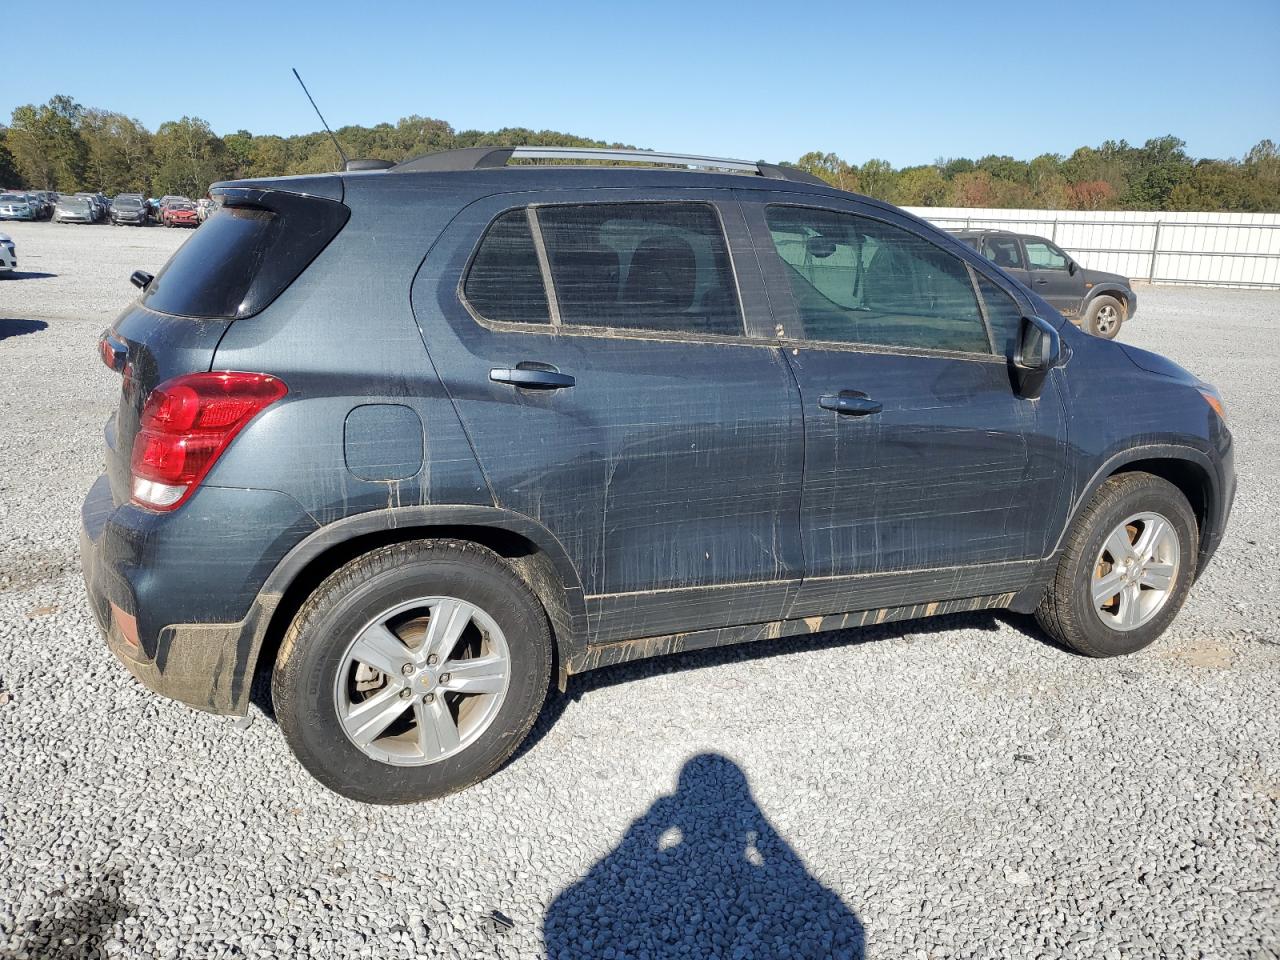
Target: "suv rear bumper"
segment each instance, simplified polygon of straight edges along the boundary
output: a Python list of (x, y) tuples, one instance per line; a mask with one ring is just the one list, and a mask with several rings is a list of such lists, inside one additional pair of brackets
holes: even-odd
[(204, 488), (173, 514), (155, 514), (127, 504), (116, 507), (105, 475), (95, 483), (82, 507), (81, 545), (82, 569), (91, 608), (110, 649), (139, 681), (159, 694), (211, 713), (243, 716), (247, 711), (253, 664), (279, 598), (259, 591), (283, 555), (317, 526), (292, 498), (274, 491)]

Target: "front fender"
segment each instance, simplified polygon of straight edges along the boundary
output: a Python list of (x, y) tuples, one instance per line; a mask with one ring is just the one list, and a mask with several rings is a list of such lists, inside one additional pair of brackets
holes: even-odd
[(1196, 570), (1202, 570), (1220, 543), (1234, 495), (1235, 481), (1230, 451), (1216, 459), (1207, 452), (1195, 446), (1179, 444), (1151, 444), (1128, 448), (1115, 453), (1106, 459), (1082, 487), (1073, 504), (1050, 558), (1056, 557), (1077, 516), (1107, 479), (1128, 465), (1145, 461), (1177, 461), (1194, 466), (1205, 487), (1204, 496), (1205, 514)]

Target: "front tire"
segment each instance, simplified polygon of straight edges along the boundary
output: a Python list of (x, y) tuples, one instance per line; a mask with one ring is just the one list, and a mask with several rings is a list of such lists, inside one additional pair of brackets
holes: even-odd
[(1087, 308), (1083, 326), (1085, 331), (1092, 335), (1103, 339), (1112, 340), (1118, 335), (1124, 321), (1124, 306), (1117, 298), (1105, 295), (1099, 295), (1091, 301)]
[(319, 781), (342, 796), (368, 803), (406, 803), (439, 797), (474, 784), (495, 772), (525, 738), (545, 699), (550, 679), (552, 640), (547, 615), (533, 593), (502, 558), (473, 542), (425, 540), (387, 546), (355, 559), (326, 579), (299, 610), (282, 643), (272, 680), (273, 704), (286, 741), (303, 766)]
[(1035, 614), (1042, 629), (1060, 642), (1089, 657), (1108, 657), (1129, 654), (1145, 648), (1161, 635), (1177, 615), (1195, 579), (1199, 531), (1196, 518), (1184, 495), (1175, 486), (1156, 476), (1136, 471), (1109, 477), (1069, 528), (1054, 579)]

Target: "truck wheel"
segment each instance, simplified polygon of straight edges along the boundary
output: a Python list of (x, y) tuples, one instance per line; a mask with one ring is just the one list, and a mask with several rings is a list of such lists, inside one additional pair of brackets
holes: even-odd
[(1086, 332), (1101, 338), (1111, 340), (1118, 335), (1124, 319), (1124, 309), (1122, 303), (1116, 298), (1105, 295), (1101, 295), (1092, 300), (1087, 309), (1083, 325)]
[(1197, 563), (1198, 529), (1196, 517), (1182, 492), (1162, 478), (1136, 471), (1111, 477), (1101, 487), (1069, 528), (1054, 579), (1035, 614), (1042, 628), (1060, 642), (1090, 657), (1108, 657), (1136, 652), (1152, 643), (1176, 617), (1193, 583)]
[(326, 787), (357, 801), (386, 804), (419, 801), (455, 792), (492, 774), (525, 738), (544, 701), (549, 683), (553, 641), (546, 613), (529, 588), (498, 555), (473, 543), (449, 540), (424, 540), (386, 546), (359, 557), (329, 576), (301, 607), (282, 642), (272, 680), (273, 704), (287, 743), (306, 769)]

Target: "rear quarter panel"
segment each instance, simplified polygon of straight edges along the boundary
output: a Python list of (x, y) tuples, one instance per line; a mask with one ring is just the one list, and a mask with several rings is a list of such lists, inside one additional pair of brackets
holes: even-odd
[[(251, 422), (211, 472), (207, 485), (263, 487), (288, 493), (321, 525), (365, 511), (436, 503), (487, 504), (493, 503), (453, 407), (427, 354), (409, 304), (412, 277), (431, 244), (463, 202), (444, 188), (429, 194), (408, 179), (373, 175), (349, 178), (345, 198), (353, 213), (345, 228), (302, 275), (262, 314), (233, 323), (217, 349), (214, 368), (271, 373), (287, 383), (289, 395)], [(385, 403), (411, 409), (421, 426), (419, 435), (402, 437), (407, 448), (421, 447), (421, 464), (410, 476), (398, 469), (393, 480), (367, 480), (347, 469), (347, 418), (355, 407)], [(374, 447), (395, 445), (397, 436), (370, 435), (360, 442)], [(364, 422), (389, 424), (387, 429), (404, 430), (404, 416)]]

